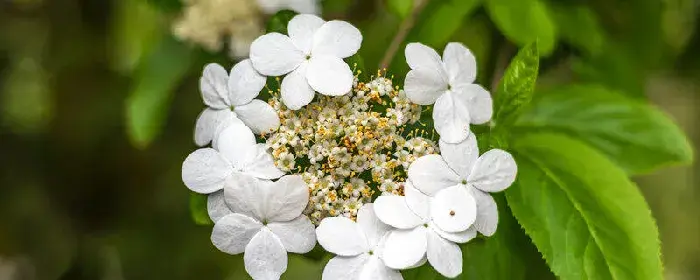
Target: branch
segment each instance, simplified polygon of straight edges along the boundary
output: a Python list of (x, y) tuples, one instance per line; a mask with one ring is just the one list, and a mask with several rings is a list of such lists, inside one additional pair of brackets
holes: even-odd
[(404, 41), (415, 24), (417, 18), (422, 11), (430, 0), (415, 0), (413, 8), (411, 12), (401, 23), (398, 31), (392, 40), (390, 45), (385, 53), (383, 58), (380, 64), (380, 69), (384, 69), (388, 68), (402, 43)]

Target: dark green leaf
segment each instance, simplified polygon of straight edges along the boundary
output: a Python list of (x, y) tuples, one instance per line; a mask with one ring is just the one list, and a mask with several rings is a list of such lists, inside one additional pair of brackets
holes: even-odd
[(539, 0), (487, 0), (485, 4), (486, 8), (495, 24), (508, 39), (521, 46), (537, 40), (540, 53), (545, 56), (550, 54), (554, 49), (556, 42), (556, 28), (548, 10), (544, 3)]
[(191, 216), (194, 222), (198, 225), (212, 225), (213, 223), (210, 218), (208, 212), (207, 208), (207, 204), (208, 196), (204, 194), (192, 193), (191, 192), (189, 204)]
[(388, 6), (389, 10), (396, 14), (400, 17), (403, 18), (407, 17), (411, 12), (414, 4), (414, 0), (386, 0), (387, 8)]
[(574, 5), (556, 2), (551, 5), (553, 19), (555, 20), (559, 36), (568, 43), (585, 51), (589, 54), (597, 54), (601, 52), (605, 41), (605, 32), (600, 24), (597, 16), (588, 6), (582, 5)]
[(443, 0), (441, 1), (431, 1), (425, 9), (419, 21), (412, 32), (411, 38), (424, 44), (437, 48), (443, 48), (450, 38), (459, 28), (462, 25), (464, 18), (476, 9), (482, 0)]
[(193, 59), (193, 53), (189, 48), (167, 36), (142, 60), (136, 70), (132, 89), (126, 101), (126, 113), (128, 134), (132, 143), (139, 148), (146, 148), (162, 129), (174, 89), (179, 85), (180, 81), (187, 72)]
[(506, 191), (506, 197), (513, 213), (539, 250), (544, 256), (553, 272), (561, 279), (662, 279), (662, 271), (658, 230), (642, 195), (634, 184), (629, 180), (624, 172), (602, 154), (583, 143), (559, 134), (532, 133), (520, 136), (514, 147), (519, 169), (517, 183)]
[(531, 108), (520, 117), (516, 125), (526, 131), (543, 130), (564, 133), (581, 140), (598, 149), (630, 174), (642, 173), (673, 164), (690, 163), (693, 157), (692, 148), (683, 132), (663, 113), (647, 103), (631, 99), (600, 86), (592, 85), (577, 85), (558, 88), (539, 95), (533, 102)]
[(520, 112), (522, 108), (530, 102), (534, 91), (539, 69), (539, 55), (537, 46), (537, 42), (526, 45), (521, 49), (508, 66), (497, 88), (494, 103), (495, 110), (493, 119), (497, 126), (508, 126)]
[(285, 34), (287, 34), (287, 26), (289, 22), (293, 17), (297, 15), (297, 13), (293, 11), (289, 10), (281, 10), (274, 15), (270, 18), (267, 24), (267, 28), (266, 29), (267, 33), (275, 32)]
[(144, 0), (153, 6), (165, 12), (176, 12), (181, 10), (183, 5), (182, 4), (181, 0)]

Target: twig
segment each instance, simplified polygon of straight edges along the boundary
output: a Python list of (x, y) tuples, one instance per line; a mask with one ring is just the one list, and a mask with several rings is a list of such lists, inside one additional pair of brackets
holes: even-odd
[(419, 14), (420, 14), (430, 0), (415, 0), (413, 8), (411, 12), (401, 23), (398, 31), (394, 37), (385, 54), (380, 64), (380, 69), (384, 69), (388, 68), (394, 57), (399, 48), (408, 35), (410, 31), (413, 27)]

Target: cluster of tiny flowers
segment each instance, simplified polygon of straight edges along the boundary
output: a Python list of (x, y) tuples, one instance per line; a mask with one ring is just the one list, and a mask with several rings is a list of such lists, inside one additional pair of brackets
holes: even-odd
[(439, 152), (434, 141), (410, 133), (406, 141), (404, 125), (419, 122), (422, 107), (411, 103), (403, 92), (393, 87), (391, 79), (381, 76), (367, 83), (355, 81), (351, 93), (338, 97), (321, 96), (300, 110), (290, 110), (275, 96), (268, 102), (279, 114), (281, 125), (278, 131), (267, 136), (266, 141), (277, 167), (284, 172), (300, 173), (309, 187), (310, 201), (305, 212), (315, 224), (330, 216), (342, 216), (355, 219), (359, 208), (364, 204), (370, 202), (377, 191), (383, 194), (401, 195), (408, 166), (418, 157)]

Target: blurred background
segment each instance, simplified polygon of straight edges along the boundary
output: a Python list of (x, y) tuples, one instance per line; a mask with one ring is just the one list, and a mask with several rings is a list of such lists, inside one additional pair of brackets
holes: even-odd
[[(270, 7), (262, 7), (254, 0), (0, 0), (0, 279), (246, 279), (241, 256), (230, 256), (216, 250), (209, 240), (210, 226), (196, 226), (190, 214), (190, 194), (180, 180), (181, 162), (194, 149), (193, 128), (197, 116), (203, 108), (197, 82), (204, 64), (214, 61), (231, 68), (236, 58), (245, 57), (248, 43), (265, 30)], [(435, 0), (417, 9), (406, 0), (324, 0), (316, 7), (326, 19), (344, 19), (358, 26), (365, 35), (361, 54), (370, 73), (393, 56), (386, 51), (395, 34), (413, 23), (406, 40), (418, 40), (441, 49), (447, 41), (462, 41), (474, 52), (479, 63), (479, 82), (488, 87), (519, 46), (538, 37), (543, 56), (538, 89), (578, 81), (599, 83), (639, 99), (647, 99), (674, 118), (697, 148), (700, 142), (700, 4), (693, 0), (525, 0)], [(667, 279), (700, 279), (700, 165), (673, 167), (636, 178), (651, 207), (659, 227)], [(321, 261), (293, 255), (285, 279), (320, 279)], [(389, 75), (405, 73), (402, 48), (389, 68)]]

